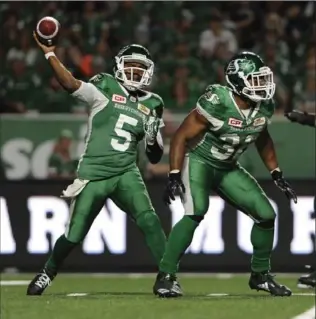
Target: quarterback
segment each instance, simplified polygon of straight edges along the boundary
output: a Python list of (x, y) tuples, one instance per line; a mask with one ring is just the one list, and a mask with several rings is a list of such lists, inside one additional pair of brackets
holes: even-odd
[(162, 117), (164, 104), (162, 100), (158, 95), (144, 90), (151, 82), (154, 70), (154, 64), (147, 49), (139, 45), (132, 44), (123, 48), (115, 58), (114, 76), (105, 73), (97, 74), (87, 83), (74, 78), (54, 54), (54, 47), (47, 47), (39, 42), (34, 33), (35, 40), (44, 53), (54, 72), (56, 78), (66, 91), (90, 106), (85, 150), (80, 159), (77, 170), (77, 179), (63, 191), (63, 197), (71, 199), (70, 212), (70, 217), (65, 233), (56, 242), (51, 255), (41, 271), (34, 278), (29, 285), (27, 291), (27, 295), (41, 295), (55, 277), (63, 262), (73, 248), (82, 242), (108, 197), (133, 220), (145, 236), (146, 243), (151, 251), (157, 263), (161, 260), (165, 247), (166, 239), (158, 217), (155, 212), (136, 163), (137, 144), (145, 138), (146, 153), (150, 162), (154, 164), (160, 161), (163, 151), (163, 145), (159, 128), (163, 126)]
[(170, 171), (167, 186), (164, 195), (164, 200), (168, 205), (179, 191), (184, 207), (185, 215), (174, 227), (169, 236), (164, 255), (160, 263), (159, 272), (153, 289), (155, 294), (161, 297), (177, 297), (182, 295), (182, 290), (176, 279), (179, 261), (191, 243), (194, 233), (208, 210), (210, 190), (214, 191), (226, 201), (250, 217), (254, 222), (251, 234), (251, 240), (253, 247), (249, 285), (251, 289), (262, 290), (276, 296), (290, 296), (291, 292), (287, 287), (276, 282), (270, 272), (270, 257), (273, 245), (275, 219), (276, 215), (266, 195), (255, 179), (237, 162), (238, 157), (246, 150), (250, 143), (254, 142), (263, 161), (279, 189), (285, 193), (288, 198), (297, 201), (296, 195), (284, 178), (277, 161), (273, 142), (266, 127), (274, 112), (274, 103), (272, 99), (275, 91), (272, 72), (258, 55), (250, 52), (242, 52), (231, 59), (224, 68), (227, 86), (210, 85), (198, 100), (195, 108), (185, 119), (175, 134), (171, 143), (170, 156)]

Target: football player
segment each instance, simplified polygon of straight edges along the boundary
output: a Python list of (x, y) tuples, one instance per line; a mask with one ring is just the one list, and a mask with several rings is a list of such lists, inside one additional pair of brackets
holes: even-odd
[(191, 243), (194, 233), (208, 210), (210, 190), (213, 190), (226, 201), (250, 217), (254, 222), (251, 234), (251, 240), (253, 247), (249, 285), (251, 289), (262, 290), (276, 296), (290, 296), (291, 292), (289, 288), (276, 282), (270, 272), (270, 260), (273, 244), (275, 219), (276, 215), (266, 195), (255, 179), (237, 162), (239, 156), (254, 142), (261, 157), (277, 187), (290, 199), (297, 201), (296, 195), (289, 184), (284, 178), (278, 164), (273, 142), (267, 128), (274, 111), (274, 103), (272, 99), (275, 91), (275, 85), (272, 72), (258, 55), (250, 52), (242, 52), (231, 59), (224, 69), (227, 86), (217, 85), (208, 86), (205, 93), (198, 99), (195, 109), (187, 116), (173, 137), (170, 150), (170, 171), (164, 199), (168, 205), (179, 191), (184, 206), (185, 215), (173, 228), (168, 239), (165, 253), (160, 263), (159, 270), (153, 290), (155, 294), (161, 297), (178, 297), (182, 295), (182, 290), (176, 279), (179, 261)]
[[(290, 121), (305, 125), (312, 127), (316, 127), (316, 118), (315, 114), (311, 114), (294, 110), (290, 112), (285, 114), (285, 115)], [(310, 287), (315, 288), (316, 286), (316, 270), (314, 269), (310, 266), (306, 266), (306, 269), (307, 267), (309, 273), (306, 275), (301, 276), (298, 280), (298, 287), (301, 288), (308, 288)], [(314, 202), (314, 218), (316, 218), (316, 197), (315, 195)]]
[(158, 163), (163, 153), (163, 143), (159, 128), (163, 126), (162, 117), (164, 104), (159, 95), (144, 90), (150, 85), (154, 72), (154, 64), (147, 49), (140, 45), (132, 44), (125, 47), (115, 57), (114, 75), (103, 73), (96, 75), (87, 83), (74, 78), (71, 74), (54, 54), (54, 47), (48, 47), (40, 43), (34, 33), (35, 40), (43, 52), (54, 72), (55, 77), (66, 91), (79, 100), (87, 103), (90, 107), (85, 150), (80, 159), (77, 171), (77, 177), (71, 185), (63, 192), (63, 197), (71, 199), (70, 212), (70, 218), (64, 234), (57, 240), (50, 256), (43, 268), (34, 278), (29, 285), (27, 291), (27, 295), (41, 295), (55, 277), (63, 262), (72, 250), (83, 241), (93, 222), (103, 206), (107, 198), (111, 198), (118, 207), (127, 213), (144, 234), (146, 242), (157, 263), (161, 260), (165, 247), (166, 238), (159, 219), (155, 212), (136, 163), (137, 144), (144, 138), (146, 145), (146, 153), (151, 163)]

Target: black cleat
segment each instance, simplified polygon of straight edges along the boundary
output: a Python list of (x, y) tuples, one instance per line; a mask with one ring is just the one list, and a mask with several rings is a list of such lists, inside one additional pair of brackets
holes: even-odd
[(314, 270), (310, 265), (309, 267), (308, 265), (304, 267), (307, 268), (309, 272), (309, 274), (301, 276), (298, 280), (298, 285), (297, 283), (298, 288), (315, 288), (316, 286), (316, 270)]
[(177, 281), (176, 275), (159, 272), (157, 276), (156, 281), (153, 288), (153, 293), (158, 296), (162, 298), (172, 298), (181, 297), (183, 294), (182, 290), (179, 283)]
[(289, 288), (274, 281), (274, 275), (270, 274), (269, 272), (259, 273), (252, 272), (249, 281), (249, 286), (251, 289), (255, 289), (258, 291), (265, 291), (269, 293), (274, 296), (291, 296), (292, 292)]
[(50, 286), (52, 281), (56, 275), (56, 273), (54, 274), (48, 272), (47, 269), (43, 268), (33, 279), (29, 285), (27, 291), (27, 295), (42, 295), (42, 294), (47, 287)]

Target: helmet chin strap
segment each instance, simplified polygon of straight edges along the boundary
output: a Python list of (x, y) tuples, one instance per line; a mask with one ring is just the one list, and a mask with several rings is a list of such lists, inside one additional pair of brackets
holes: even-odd
[(249, 104), (250, 104), (251, 107), (253, 107), (259, 102), (256, 102), (252, 100), (246, 96), (236, 90), (234, 90), (234, 93), (243, 101)]
[(134, 92), (138, 90), (140, 89), (133, 86), (126, 84), (123, 82), (122, 81), (122, 85), (129, 91)]

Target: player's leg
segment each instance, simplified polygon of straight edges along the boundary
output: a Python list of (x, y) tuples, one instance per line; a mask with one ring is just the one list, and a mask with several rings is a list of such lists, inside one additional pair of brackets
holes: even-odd
[(41, 295), (54, 278), (56, 275), (63, 262), (73, 249), (82, 242), (89, 230), (94, 220), (104, 204), (107, 194), (109, 194), (114, 186), (114, 182), (109, 182), (112, 180), (104, 180), (89, 182), (77, 196), (73, 198), (70, 207), (70, 214), (69, 221), (64, 234), (57, 239), (51, 254), (43, 269), (37, 274), (30, 284), (27, 291), (27, 295)]
[(218, 194), (224, 199), (238, 209), (246, 214), (254, 220), (254, 224), (251, 233), (251, 240), (253, 247), (253, 253), (251, 261), (251, 266), (252, 274), (249, 283), (251, 289), (264, 290), (276, 295), (288, 296), (292, 293), (289, 289), (276, 283), (270, 274), (270, 261), (273, 245), (275, 219), (276, 215), (273, 208), (264, 192), (257, 182), (245, 169), (239, 167), (234, 170), (223, 174), (217, 189)]
[(208, 209), (209, 201), (210, 180), (212, 172), (204, 163), (196, 160), (190, 156), (186, 158), (183, 169), (182, 179), (186, 189), (184, 196), (183, 202), (185, 213), (183, 217), (173, 228), (168, 239), (164, 255), (160, 263), (158, 276), (154, 288), (155, 293), (162, 297), (176, 297), (182, 295), (182, 291), (178, 289), (177, 285), (174, 287), (173, 283), (176, 279), (175, 275), (178, 269), (178, 265), (182, 256), (190, 245), (192, 241), (195, 230), (203, 219)]
[(144, 235), (146, 243), (155, 259), (157, 264), (158, 264), (161, 259), (164, 252), (166, 241), (166, 237), (161, 225), (160, 220), (153, 207), (145, 185), (137, 167), (128, 171), (121, 175), (119, 179), (115, 190), (110, 198), (124, 211), (128, 214), (137, 225)]

